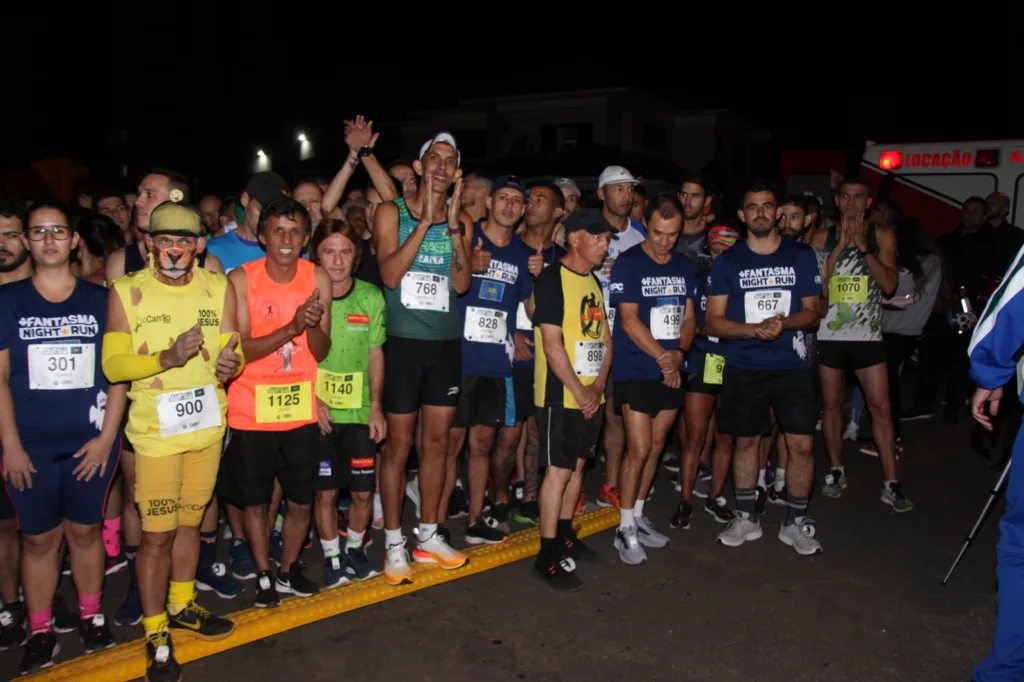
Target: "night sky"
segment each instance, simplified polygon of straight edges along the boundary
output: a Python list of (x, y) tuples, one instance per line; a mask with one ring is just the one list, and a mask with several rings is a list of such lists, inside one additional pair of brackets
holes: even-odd
[(212, 33), (194, 14), (156, 25), (116, 46), (101, 39), (104, 29), (115, 33), (126, 26), (124, 17), (106, 25), (96, 16), (83, 23), (48, 24), (43, 46), (30, 29), (6, 37), (5, 53), (30, 55), (19, 65), (26, 77), (6, 82), (9, 96), (23, 83), (31, 83), (36, 95), (5, 104), (13, 123), (0, 128), (0, 172), (16, 171), (45, 156), (71, 156), (103, 172), (112, 132), (123, 126), (132, 130), (131, 154), (140, 164), (179, 166), (183, 159), (205, 158), (203, 171), (213, 184), (236, 176), (240, 158), (251, 156), (254, 147), (294, 138), (296, 130), (342, 130), (342, 120), (361, 112), (378, 121), (401, 119), (406, 111), (454, 106), (460, 98), (632, 85), (682, 108), (729, 107), (745, 113), (770, 129), (779, 148), (810, 146), (840, 148), (868, 140), (891, 141), (1024, 138), (1024, 116), (1017, 115), (1009, 89), (996, 83), (1010, 76), (1009, 47), (937, 55), (926, 64), (920, 49), (892, 50), (883, 56), (813, 59), (805, 47), (790, 55), (774, 52), (768, 58), (736, 56), (736, 61), (723, 65), (729, 46), (722, 44), (691, 64), (677, 56), (662, 60), (638, 55), (599, 54), (590, 58), (525, 59), (522, 44), (500, 59), (478, 50), (471, 59), (448, 59), (442, 42), (420, 52), (427, 56), (379, 54), (346, 30), (335, 37), (309, 38), (300, 50), (274, 40), (257, 40), (242, 24)]

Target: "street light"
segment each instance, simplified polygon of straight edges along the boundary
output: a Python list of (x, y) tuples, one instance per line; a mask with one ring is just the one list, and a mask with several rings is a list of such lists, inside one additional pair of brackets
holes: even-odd
[(265, 157), (265, 154), (263, 150), (261, 149), (260, 148), (257, 152), (257, 156), (263, 158), (261, 157)]
[(297, 138), (299, 142), (305, 142), (307, 141), (307, 137), (304, 133), (300, 133)]

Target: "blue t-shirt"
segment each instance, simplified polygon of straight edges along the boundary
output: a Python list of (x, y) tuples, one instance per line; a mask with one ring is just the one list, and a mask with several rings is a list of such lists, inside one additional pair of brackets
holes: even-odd
[[(699, 334), (694, 337), (694, 341), (686, 362), (686, 372), (703, 374), (706, 355), (710, 353), (724, 358), (727, 354), (727, 345), (715, 337)], [(710, 279), (709, 271), (705, 270), (696, 276), (694, 290), (696, 327), (699, 329), (706, 326), (707, 290)]]
[(226, 274), (239, 267), (249, 262), (261, 259), (267, 255), (258, 241), (248, 241), (238, 236), (235, 231), (230, 231), (207, 242), (207, 250), (221, 261)]
[[(610, 287), (611, 305), (616, 306), (625, 303), (638, 304), (638, 317), (665, 350), (678, 350), (680, 326), (686, 310), (688, 300), (694, 300), (694, 270), (688, 259), (682, 254), (672, 251), (668, 263), (659, 264), (645, 252), (641, 243), (621, 253), (612, 267)], [(637, 346), (629, 337), (621, 324), (615, 324), (612, 335), (614, 352), (611, 377), (616, 381), (661, 380), (662, 373), (657, 361)]]
[(108, 289), (79, 279), (69, 299), (59, 303), (52, 303), (43, 298), (29, 278), (0, 287), (0, 349), (9, 351), (10, 372), (9, 385), (15, 407), (15, 419), (22, 446), (31, 457), (71, 455), (102, 430), (107, 398), (108, 383), (102, 370), (101, 341), (107, 325)]
[[(802, 312), (802, 298), (821, 296), (822, 286), (814, 251), (809, 245), (783, 238), (774, 253), (764, 255), (753, 252), (745, 241), (738, 243), (716, 259), (711, 266), (707, 297), (728, 296), (726, 318), (736, 322), (754, 324), (780, 313), (787, 316)], [(799, 369), (809, 367), (805, 333), (801, 331), (784, 330), (778, 339), (768, 342), (757, 339), (735, 339), (723, 340), (728, 347), (728, 362), (730, 366), (746, 369)]]
[(474, 228), (474, 249), (478, 239), (482, 240), (482, 249), (492, 254), (487, 273), (473, 273), (471, 286), (466, 295), (460, 296), (457, 303), (460, 328), (462, 332), (462, 372), (464, 376), (499, 377), (512, 377), (515, 323), (519, 303), (529, 298), (533, 289), (533, 279), (528, 270), (528, 260), (532, 251), (514, 235), (507, 246), (497, 247), (488, 239), (481, 225)]
[[(525, 304), (520, 301), (516, 317), (516, 331), (531, 341), (534, 341), (534, 331), (533, 324), (527, 314)], [(567, 253), (565, 249), (553, 242), (550, 246), (542, 250), (543, 266), (545, 269), (554, 262), (564, 257)], [(513, 365), (516, 368), (534, 369), (534, 359), (523, 361), (514, 360)], [(537, 252), (523, 242), (520, 237), (516, 236), (515, 240), (519, 240), (532, 256)]]

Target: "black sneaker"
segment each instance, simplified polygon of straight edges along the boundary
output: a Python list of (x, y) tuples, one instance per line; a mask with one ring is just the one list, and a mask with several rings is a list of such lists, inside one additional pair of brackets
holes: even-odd
[(52, 606), (53, 622), (52, 626), (54, 631), (61, 634), (71, 633), (77, 630), (79, 625), (79, 615), (71, 612), (64, 603), (63, 598), (59, 595), (55, 595), (52, 602)]
[(351, 579), (362, 581), (372, 578), (380, 574), (380, 573), (369, 560), (364, 550), (356, 548), (346, 548), (343, 556), (344, 568), (346, 575)]
[(280, 599), (275, 587), (275, 583), (273, 575), (271, 571), (264, 571), (257, 574), (257, 594), (254, 606), (258, 608), (268, 608), (280, 606)]
[(755, 509), (756, 513), (759, 517), (765, 513), (767, 502), (767, 491), (764, 487), (759, 486), (756, 488)]
[(570, 557), (564, 557), (553, 563), (543, 562), (539, 556), (533, 568), (534, 573), (555, 590), (566, 592), (575, 592), (583, 589), (583, 582), (575, 573), (575, 563)]
[(193, 598), (184, 609), (176, 615), (168, 614), (169, 628), (188, 631), (192, 636), (205, 641), (217, 641), (225, 639), (234, 631), (234, 622), (215, 615), (199, 605)]
[(102, 614), (97, 614), (91, 617), (80, 619), (78, 629), (87, 654), (98, 650), (112, 648), (115, 644), (114, 637)]
[(461, 485), (457, 485), (451, 496), (449, 504), (448, 515), (448, 519), (456, 519), (464, 516), (468, 516), (468, 504), (465, 490)]
[(319, 586), (303, 575), (305, 569), (299, 562), (295, 562), (290, 567), (289, 571), (280, 573), (277, 578), (276, 589), (279, 593), (290, 594), (300, 597), (308, 597), (316, 595), (320, 590)]
[(728, 524), (735, 518), (734, 512), (728, 508), (725, 497), (718, 496), (713, 498), (709, 498), (705, 504), (704, 511), (710, 515), (717, 523)]
[(30, 637), (25, 645), (25, 650), (19, 670), (22, 675), (27, 674), (37, 668), (44, 669), (52, 666), (60, 649), (55, 632), (36, 632)]
[(782, 491), (776, 491), (774, 486), (768, 489), (768, 502), (772, 504), (783, 506), (788, 505), (787, 494), (787, 489), (784, 487)]
[(466, 542), (473, 545), (484, 544), (499, 544), (508, 541), (508, 534), (498, 529), (498, 521), (492, 517), (485, 518), (479, 515), (475, 522), (468, 527), (465, 537)]
[(499, 524), (509, 522), (510, 512), (509, 503), (495, 503), (492, 507), (490, 516)]
[(0, 609), (0, 652), (15, 646), (21, 646), (25, 643), (27, 636), (25, 625), (25, 617), (23, 606), (20, 602), (15, 602)]
[(574, 563), (592, 563), (600, 560), (600, 554), (596, 551), (582, 542), (578, 537), (574, 528), (569, 531), (568, 536), (564, 537), (560, 542), (563, 551), (565, 555), (572, 559)]
[(146, 682), (180, 682), (180, 666), (175, 659), (171, 637), (169, 631), (162, 630), (151, 634), (147, 637), (145, 646), (147, 667), (145, 678)]
[(534, 526), (539, 525), (539, 503), (537, 500), (523, 501), (518, 507), (514, 517), (517, 522)]
[(670, 527), (674, 529), (680, 528), (685, 529), (689, 529), (691, 524), (692, 508), (691, 503), (684, 501), (680, 501), (676, 511), (670, 519)]
[(127, 569), (128, 565), (128, 561), (123, 551), (118, 556), (114, 557), (105, 554), (105, 575), (112, 575)]
[(510, 492), (511, 506), (518, 508), (523, 503), (524, 491), (524, 481), (521, 480), (514, 483)]

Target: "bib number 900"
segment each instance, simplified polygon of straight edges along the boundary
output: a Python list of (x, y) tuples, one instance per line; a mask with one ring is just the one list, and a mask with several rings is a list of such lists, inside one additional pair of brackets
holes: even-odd
[(195, 400), (179, 402), (174, 405), (175, 412), (179, 418), (201, 414), (203, 410), (203, 401), (198, 399)]

